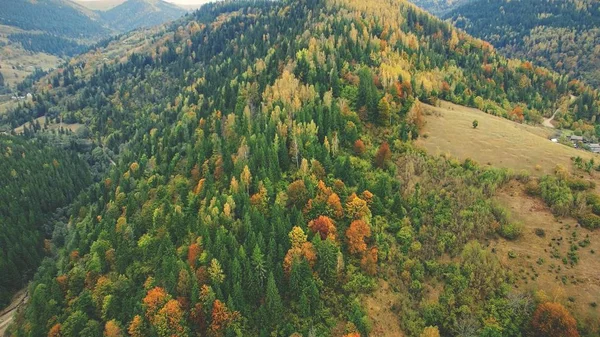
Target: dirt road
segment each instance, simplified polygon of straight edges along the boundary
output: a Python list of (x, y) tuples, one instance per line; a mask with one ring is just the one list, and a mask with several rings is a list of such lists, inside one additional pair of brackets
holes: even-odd
[(6, 330), (12, 321), (15, 314), (22, 305), (26, 303), (28, 299), (28, 295), (27, 288), (24, 288), (15, 295), (10, 305), (1, 311), (0, 312), (0, 336), (4, 336)]
[(554, 128), (554, 125), (550, 122), (552, 122), (556, 115), (559, 111), (558, 108), (550, 118), (544, 119), (543, 123), (542, 123), (544, 127)]

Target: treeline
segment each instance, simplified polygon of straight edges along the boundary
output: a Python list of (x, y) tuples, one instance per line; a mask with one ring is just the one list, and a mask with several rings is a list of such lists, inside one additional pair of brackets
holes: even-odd
[(19, 33), (15, 34), (11, 34), (7, 37), (13, 42), (20, 43), (23, 47), (26, 50), (37, 53), (39, 52), (46, 53), (63, 57), (67, 56), (70, 57), (77, 55), (88, 49), (88, 47), (77, 43), (68, 39), (49, 34), (23, 33)]
[[(370, 294), (385, 277), (392, 285), (399, 325), (408, 334), (507, 336), (525, 335), (576, 336), (576, 322), (562, 306), (533, 298), (531, 294), (512, 288), (512, 277), (481, 241), (500, 234), (510, 239), (518, 236), (518, 229), (491, 200), (493, 192), (512, 177), (508, 171), (482, 168), (471, 161), (461, 162), (427, 156), (409, 143), (419, 137), (424, 118), (418, 100), (434, 100), (440, 96), (467, 103), (475, 93), (491, 109), (525, 105), (532, 114), (553, 106), (553, 99), (570, 92), (563, 79), (528, 65), (514, 66), (481, 43), (403, 2), (325, 1), (229, 2), (207, 5), (182, 24), (155, 38), (152, 45), (118, 63), (96, 65), (95, 71), (83, 72), (87, 65), (84, 58), (43, 79), (33, 101), (8, 114), (3, 121), (46, 113), (71, 119), (89, 126), (89, 136), (120, 157), (105, 178), (80, 196), (72, 206), (70, 227), (52, 240), (55, 259), (46, 260), (32, 281), (30, 303), (11, 332), (14, 336), (187, 336), (191, 335), (228, 336), (368, 335), (373, 327), (361, 299)], [(442, 284), (439, 300), (429, 303), (427, 291), (434, 284)], [(557, 82), (558, 91), (544, 92), (544, 81)], [(547, 324), (557, 319), (561, 326)]]
[(50, 248), (43, 240), (52, 238), (53, 223), (50, 216), (57, 208), (66, 206), (77, 196), (79, 191), (90, 183), (90, 177), (85, 164), (75, 155), (46, 146), (37, 142), (30, 142), (7, 136), (0, 136), (0, 154), (3, 158), (0, 162), (0, 266), (2, 272), (0, 278), (0, 305), (5, 306), (10, 299), (12, 292), (24, 286), (35, 271), (45, 252), (49, 252)]

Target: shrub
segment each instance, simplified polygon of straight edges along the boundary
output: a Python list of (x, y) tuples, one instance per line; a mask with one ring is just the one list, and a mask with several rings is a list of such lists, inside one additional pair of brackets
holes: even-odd
[(595, 229), (600, 228), (600, 216), (597, 215), (593, 213), (586, 213), (579, 216), (578, 220), (583, 227), (590, 229)]
[(523, 225), (519, 223), (507, 223), (509, 224), (501, 225), (499, 229), (499, 234), (503, 237), (509, 240), (514, 240), (518, 238), (521, 234), (523, 229)]
[(540, 195), (541, 191), (540, 190), (539, 184), (537, 180), (531, 180), (525, 185), (525, 189), (526, 193), (532, 196), (535, 196)]
[(571, 178), (566, 181), (569, 187), (569, 188), (575, 191), (584, 191), (595, 187), (593, 182), (578, 178)]
[(545, 230), (540, 228), (536, 228), (535, 230), (535, 234), (539, 237), (541, 238), (545, 237)]

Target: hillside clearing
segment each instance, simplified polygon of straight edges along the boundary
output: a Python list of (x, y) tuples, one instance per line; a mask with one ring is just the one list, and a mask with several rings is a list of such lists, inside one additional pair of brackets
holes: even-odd
[[(600, 258), (600, 232), (588, 230), (579, 226), (574, 218), (556, 219), (546, 205), (539, 199), (528, 196), (524, 191), (523, 185), (515, 181), (511, 182), (499, 191), (494, 199), (511, 212), (511, 220), (523, 224), (524, 228), (522, 236), (513, 242), (502, 239), (491, 241), (491, 248), (495, 250), (501, 262), (515, 273), (517, 286), (523, 289), (544, 292), (550, 300), (557, 300), (567, 305), (589, 328), (593, 327), (597, 330), (600, 317), (600, 310), (590, 304), (600, 302)], [(572, 245), (577, 246), (578, 263), (572, 266), (563, 262)], [(579, 244), (588, 239), (587, 247)], [(513, 257), (508, 257), (510, 252)]]
[[(48, 130), (57, 130), (61, 128), (61, 127), (64, 129), (68, 129), (73, 132), (77, 132), (83, 125), (84, 124), (73, 123), (75, 124), (59, 123), (50, 123), (52, 124), (48, 124)], [(14, 129), (15, 133), (19, 134), (23, 133), (25, 125), (26, 126), (31, 128), (31, 124), (32, 123), (28, 122)], [(46, 117), (42, 116), (35, 119), (39, 124), (43, 127), (46, 121)]]
[[(461, 160), (470, 158), (481, 164), (512, 169), (517, 171), (526, 170), (536, 175), (542, 173), (547, 174), (552, 173), (557, 165), (561, 165), (567, 168), (571, 167), (571, 157), (579, 156), (587, 161), (591, 158), (600, 158), (590, 152), (575, 149), (549, 140), (554, 131), (546, 128), (516, 123), (503, 118), (487, 114), (479, 110), (441, 101), (440, 107), (423, 104), (426, 124), (423, 131), (426, 136), (419, 139), (416, 143), (433, 155), (448, 154)], [(477, 120), (480, 124), (475, 130), (472, 126), (473, 120)]]
[(402, 337), (404, 335), (399, 324), (399, 320), (397, 315), (393, 310), (394, 304), (398, 301), (398, 296), (390, 287), (389, 283), (384, 280), (379, 280), (379, 284), (374, 292), (364, 297), (363, 302), (367, 311), (367, 315), (372, 323), (372, 328), (371, 335), (381, 337)]
[(26, 31), (13, 27), (4, 25), (0, 25), (0, 41), (3, 45), (0, 48), (0, 71), (4, 77), (5, 81), (12, 87), (23, 80), (29, 75), (35, 71), (35, 68), (40, 68), (44, 70), (48, 70), (58, 67), (63, 61), (62, 59), (52, 55), (44, 53), (35, 53), (27, 51), (18, 43), (14, 43), (8, 39), (9, 34), (22, 33)]

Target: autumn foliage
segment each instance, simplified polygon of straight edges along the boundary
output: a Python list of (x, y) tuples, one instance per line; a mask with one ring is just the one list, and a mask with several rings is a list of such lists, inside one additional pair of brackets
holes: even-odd
[(223, 335), (224, 329), (238, 318), (239, 313), (230, 311), (225, 304), (218, 300), (214, 300), (213, 307), (211, 318), (212, 318), (210, 328), (209, 328), (211, 336), (219, 337)]
[(346, 205), (346, 212), (349, 217), (355, 220), (366, 218), (370, 217), (371, 215), (367, 202), (359, 197), (354, 193), (349, 196)]
[(61, 324), (57, 323), (58, 324), (53, 325), (51, 329), (50, 329), (48, 333), (48, 337), (60, 337), (61, 335)]
[(291, 183), (288, 187), (287, 191), (288, 199), (288, 203), (295, 206), (299, 209), (302, 209), (308, 200), (308, 192), (306, 188), (305, 184), (303, 180), (298, 180)]
[(364, 254), (361, 260), (361, 266), (364, 271), (368, 274), (371, 275), (375, 275), (377, 271), (378, 251), (378, 250), (375, 246), (368, 251)]
[(332, 219), (326, 216), (319, 216), (319, 217), (309, 222), (308, 227), (315, 233), (319, 234), (323, 240), (329, 238), (335, 241), (336, 228), (334, 223)]
[(164, 289), (159, 287), (156, 287), (150, 290), (149, 290), (146, 296), (143, 300), (143, 302), (146, 312), (146, 317), (153, 323), (154, 316), (162, 307), (169, 299), (169, 296)]
[(369, 225), (365, 221), (361, 220), (354, 220), (346, 232), (346, 236), (348, 240), (348, 248), (350, 252), (354, 254), (358, 253), (362, 253), (366, 251), (367, 245), (364, 241), (366, 237), (370, 237), (371, 233)]
[(111, 320), (105, 323), (104, 337), (123, 337), (124, 335), (121, 329), (118, 324), (115, 320)]
[(201, 247), (196, 243), (194, 243), (189, 246), (187, 260), (188, 258), (188, 263), (190, 267), (195, 268), (199, 255), (201, 252)]
[(430, 327), (426, 327), (421, 334), (420, 337), (440, 337), (440, 333), (438, 327), (428, 326)]
[(377, 152), (375, 158), (375, 165), (380, 168), (384, 168), (387, 163), (391, 158), (391, 152), (388, 142), (383, 142), (385, 143), (382, 143)]
[(301, 228), (296, 226), (292, 229), (288, 235), (290, 239), (291, 247), (286, 254), (283, 263), (284, 270), (288, 276), (290, 272), (293, 264), (293, 263), (299, 259), (302, 258), (306, 259), (309, 263), (310, 266), (313, 266), (316, 260), (316, 252), (311, 242), (307, 242), (307, 236)]
[(154, 320), (154, 324), (160, 335), (172, 337), (187, 336), (184, 326), (184, 313), (178, 301), (171, 299), (159, 311)]
[(578, 337), (577, 325), (576, 321), (565, 307), (559, 303), (547, 302), (539, 305), (533, 315), (532, 324), (532, 328), (535, 336), (544, 337)]
[(143, 337), (145, 336), (144, 327), (144, 323), (142, 317), (138, 315), (136, 315), (131, 322), (128, 328), (128, 334), (132, 337)]
[(355, 141), (354, 146), (353, 148), (356, 155), (361, 156), (366, 152), (366, 147), (363, 142), (363, 141), (359, 139)]
[(360, 334), (361, 333), (355, 332), (351, 332), (353, 333), (349, 333), (342, 336), (343, 337), (361, 337)]

